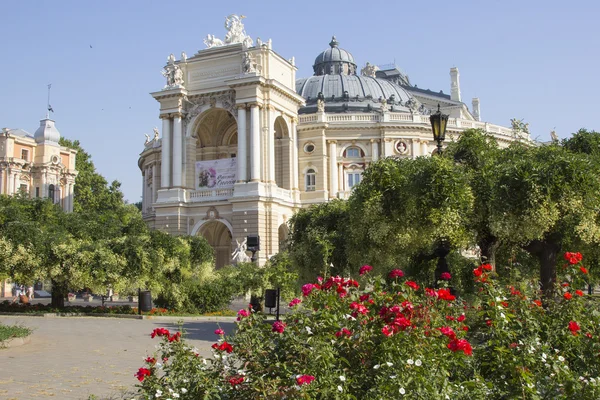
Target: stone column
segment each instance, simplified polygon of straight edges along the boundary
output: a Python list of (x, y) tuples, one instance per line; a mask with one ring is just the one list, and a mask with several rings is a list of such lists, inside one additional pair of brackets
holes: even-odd
[(412, 158), (414, 159), (420, 155), (419, 145), (419, 141), (415, 139), (413, 139), (412, 142)]
[(18, 183), (18, 171), (15, 171), (13, 177), (13, 194), (15, 194), (17, 193), (19, 188)]
[(271, 183), (275, 183), (275, 143), (274, 122), (275, 118), (274, 114), (274, 110), (271, 106), (265, 109), (267, 120), (267, 127), (266, 131), (267, 135), (268, 157), (266, 180)]
[(330, 192), (329, 197), (333, 198), (337, 197), (338, 188), (338, 184), (337, 157), (337, 150), (336, 141), (329, 141), (329, 159), (330, 163), (329, 172), (330, 172), (329, 177), (330, 189), (329, 187)]
[(182, 169), (183, 161), (182, 157), (183, 153), (182, 130), (182, 115), (178, 113), (174, 115), (173, 134), (173, 161), (172, 168), (173, 180), (172, 185), (179, 188), (183, 186), (182, 183)]
[(427, 141), (422, 141), (421, 144), (421, 155), (425, 156), (429, 156), (428, 143)]
[(379, 157), (379, 153), (378, 144), (377, 140), (373, 139), (371, 139), (372, 151), (372, 161), (377, 161)]
[(42, 173), (41, 174), (40, 193), (40, 198), (44, 198), (46, 193), (45, 189), (46, 187), (46, 173), (44, 172)]
[(299, 143), (297, 129), (297, 118), (292, 116), (291, 121), (292, 147), (293, 151), (292, 152), (292, 180), (291, 185), (292, 189), (297, 190), (299, 189), (298, 175), (299, 175), (298, 171), (299, 163), (298, 159), (299, 149)]
[(344, 174), (344, 170), (343, 163), (341, 162), (339, 163), (338, 164), (338, 173), (339, 191), (343, 192), (344, 190), (345, 192), (344, 184), (345, 186)]
[(251, 107), (250, 119), (251, 127), (251, 136), (250, 140), (251, 156), (251, 181), (260, 181), (261, 178), (260, 173), (261, 168), (260, 157), (261, 153), (260, 132), (260, 124), (259, 109), (257, 104), (253, 104)]
[(237, 125), (238, 129), (238, 139), (237, 162), (237, 182), (241, 183), (245, 183), (247, 180), (246, 165), (247, 167), (247, 147), (246, 140), (247, 136), (246, 127), (246, 105), (244, 104), (239, 106), (238, 111)]
[(4, 194), (4, 178), (5, 176), (3, 170), (0, 169), (0, 194)]
[(144, 215), (145, 211), (145, 206), (147, 201), (146, 190), (146, 175), (145, 168), (142, 172), (142, 212)]
[(156, 195), (158, 178), (157, 173), (157, 166), (155, 161), (152, 166), (152, 181), (151, 194), (151, 198), (149, 203), (150, 207), (156, 200)]
[(74, 184), (71, 182), (69, 182), (68, 185), (68, 212), (73, 212), (73, 194)]
[(171, 169), (170, 167), (171, 163), (171, 148), (170, 144), (171, 136), (170, 128), (171, 128), (169, 115), (162, 116), (163, 122), (162, 126), (161, 155), (161, 188), (169, 188), (171, 185), (170, 177)]

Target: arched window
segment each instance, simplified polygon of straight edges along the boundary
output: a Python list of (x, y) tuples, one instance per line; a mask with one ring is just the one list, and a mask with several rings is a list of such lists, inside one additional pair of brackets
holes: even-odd
[(361, 151), (359, 148), (355, 147), (351, 147), (347, 149), (346, 150), (346, 158), (360, 158), (361, 156)]
[(306, 191), (315, 191), (316, 189), (316, 173), (314, 169), (308, 169), (306, 173), (306, 182), (305, 180), (306, 186)]
[(52, 184), (50, 184), (48, 190), (48, 197), (54, 204), (55, 200), (55, 186)]

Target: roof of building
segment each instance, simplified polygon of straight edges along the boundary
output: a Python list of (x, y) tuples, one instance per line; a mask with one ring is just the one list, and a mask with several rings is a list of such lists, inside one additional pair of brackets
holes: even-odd
[(423, 89), (419, 88), (415, 85), (416, 86), (401, 86), (405, 89), (411, 92), (415, 92), (441, 98), (448, 100), (451, 100), (451, 96), (448, 94), (443, 93), (443, 91), (436, 92), (429, 89)]
[(320, 75), (296, 80), (296, 92), (306, 99), (306, 106), (300, 109), (299, 113), (311, 113), (316, 111), (318, 97), (322, 95), (325, 105), (325, 110), (329, 112), (352, 111), (373, 111), (381, 108), (381, 102), (384, 98), (389, 106), (394, 111), (409, 111), (404, 105), (411, 97), (402, 87), (386, 80), (366, 76), (352, 75)]
[(35, 132), (34, 136), (36, 143), (41, 144), (49, 144), (58, 145), (60, 138), (60, 134), (58, 130), (55, 126), (55, 121), (48, 118), (40, 120), (40, 126)]
[(15, 129), (7, 128), (3, 128), (2, 131), (4, 132), (8, 132), (9, 135), (30, 138), (34, 138), (34, 136), (30, 133), (20, 128), (13, 128)]
[(313, 66), (315, 73), (318, 71), (318, 67), (323, 64), (336, 63), (346, 63), (354, 65), (356, 68), (356, 64), (354, 58), (350, 52), (339, 47), (338, 48), (339, 43), (333, 35), (331, 42), (329, 43), (330, 47), (319, 54), (316, 58)]

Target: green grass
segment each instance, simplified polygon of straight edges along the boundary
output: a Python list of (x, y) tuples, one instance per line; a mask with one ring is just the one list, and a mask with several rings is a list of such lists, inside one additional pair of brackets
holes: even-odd
[(0, 324), (0, 342), (6, 341), (6, 340), (14, 338), (20, 338), (29, 336), (32, 333), (31, 329), (19, 326), (9, 326)]

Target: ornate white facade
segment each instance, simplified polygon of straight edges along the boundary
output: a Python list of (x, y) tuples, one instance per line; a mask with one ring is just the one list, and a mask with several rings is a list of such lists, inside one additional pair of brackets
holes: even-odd
[(287, 220), (301, 207), (335, 198), (347, 198), (369, 164), (382, 157), (414, 157), (431, 155), (435, 148), (428, 114), (440, 104), (442, 112), (449, 114), (447, 138), (456, 138), (466, 128), (482, 128), (496, 137), (502, 146), (518, 138), (529, 140), (527, 133), (479, 121), (479, 99), (473, 99), (474, 113), (461, 101), (458, 69), (451, 69), (451, 95), (411, 87), (408, 77), (395, 67), (377, 67), (367, 64), (361, 76), (352, 55), (339, 47), (337, 40), (333, 38), (328, 49), (318, 55), (314, 65), (315, 76), (296, 80), (294, 59), (286, 60), (272, 49), (271, 41), (263, 42), (257, 39), (254, 46), (241, 25), (241, 17), (230, 16), (226, 25), (228, 33), (224, 42), (211, 35), (204, 41), (208, 48), (176, 61), (169, 57), (165, 71), (181, 70), (181, 81), (176, 83), (172, 75), (167, 74), (167, 87), (151, 94), (159, 103), (162, 122), (162, 137), (147, 140), (139, 161), (143, 179), (143, 216), (150, 226), (175, 234), (204, 235), (215, 249), (218, 267), (232, 262), (232, 255), (248, 235), (257, 234), (261, 236), (261, 250), (258, 254), (261, 263), (279, 251), (279, 245), (287, 236)]
[(76, 151), (59, 145), (60, 134), (56, 127), (54, 121), (48, 117), (40, 121), (40, 126), (33, 135), (21, 129), (15, 129), (3, 128), (0, 134), (0, 194), (11, 195), (22, 193), (30, 197), (50, 198), (55, 203), (61, 204), (62, 209), (69, 212), (73, 210), (73, 190), (77, 173), (75, 166)]

